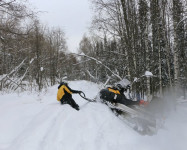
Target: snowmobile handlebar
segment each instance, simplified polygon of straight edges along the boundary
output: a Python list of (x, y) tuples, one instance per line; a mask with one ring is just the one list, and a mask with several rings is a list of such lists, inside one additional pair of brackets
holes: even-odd
[(86, 97), (84, 92), (80, 91), (79, 95), (83, 98), (85, 98)]
[(96, 100), (87, 98), (86, 97), (85, 93), (81, 91), (79, 94), (82, 98), (90, 102), (94, 102)]

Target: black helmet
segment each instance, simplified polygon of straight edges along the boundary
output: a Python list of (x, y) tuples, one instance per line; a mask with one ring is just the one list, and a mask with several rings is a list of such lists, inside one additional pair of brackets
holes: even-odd
[(131, 88), (130, 84), (126, 86), (126, 89), (130, 89)]
[(117, 84), (116, 87), (119, 91), (120, 90), (124, 89), (121, 84)]
[(67, 85), (67, 83), (65, 82), (61, 82), (61, 85)]
[(63, 85), (67, 85), (65, 86), (69, 85), (65, 82), (61, 82), (59, 86), (58, 85), (58, 89)]

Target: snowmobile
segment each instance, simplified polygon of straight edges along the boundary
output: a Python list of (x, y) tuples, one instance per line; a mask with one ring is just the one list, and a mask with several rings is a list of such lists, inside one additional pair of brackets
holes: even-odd
[[(134, 100), (131, 95), (130, 90), (130, 82), (126, 79), (125, 79), (121, 81), (117, 83), (116, 83), (115, 87), (111, 88), (110, 86), (106, 88), (101, 90), (94, 100), (85, 97), (85, 95), (81, 95), (83, 98), (90, 102), (101, 102), (107, 105), (117, 117), (123, 121), (132, 128), (136, 131), (142, 135), (152, 135), (157, 133), (158, 129), (162, 127), (164, 123), (164, 118), (153, 111), (152, 110), (153, 108), (151, 103), (148, 104), (146, 101), (138, 100)], [(122, 94), (119, 92), (122, 92), (126, 94)]]
[[(131, 127), (135, 130), (141, 134), (147, 134), (151, 135), (156, 133), (158, 128), (158, 122), (157, 117), (150, 113), (144, 109), (146, 107), (147, 103), (143, 102), (146, 104), (142, 105), (141, 104), (141, 103), (144, 104), (140, 101), (135, 101), (128, 99), (123, 95), (118, 94), (120, 95), (115, 94), (110, 91), (106, 89), (104, 89), (100, 91), (100, 101), (104, 103), (114, 112), (116, 116), (122, 120)], [(115, 96), (117, 98), (114, 100)]]

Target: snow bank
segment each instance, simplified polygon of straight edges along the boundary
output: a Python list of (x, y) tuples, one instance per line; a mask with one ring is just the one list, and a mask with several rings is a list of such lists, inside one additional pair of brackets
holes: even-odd
[[(187, 128), (186, 130), (187, 120), (186, 116), (187, 112), (187, 105), (177, 106), (176, 112), (166, 119), (165, 127), (159, 131), (156, 135), (150, 136), (141, 136), (118, 118), (114, 115), (106, 105), (99, 103), (89, 103), (83, 99), (78, 95), (74, 94), (73, 97), (80, 106), (81, 110), (77, 111), (68, 105), (60, 105), (56, 99), (57, 88), (58, 84), (48, 89), (48, 91), (39, 95), (23, 93), (19, 95), (14, 94), (0, 95), (0, 150), (76, 150), (119, 150), (123, 149), (128, 150), (168, 150), (175, 149), (186, 150)], [(74, 81), (69, 83), (69, 85), (72, 89), (83, 90), (88, 98), (94, 98), (99, 91), (99, 85), (85, 81)]]

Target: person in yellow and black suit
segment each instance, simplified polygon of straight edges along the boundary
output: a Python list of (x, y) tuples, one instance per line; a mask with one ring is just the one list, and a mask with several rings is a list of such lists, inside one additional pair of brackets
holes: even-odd
[(57, 99), (57, 100), (61, 102), (61, 104), (67, 104), (71, 105), (74, 109), (79, 110), (79, 106), (74, 100), (72, 97), (72, 93), (81, 93), (82, 91), (73, 90), (69, 87), (67, 83), (63, 82), (58, 86)]
[(134, 105), (141, 104), (145, 105), (146, 103), (146, 102), (142, 100), (140, 101), (134, 101), (130, 99), (126, 98), (126, 95), (125, 97), (124, 92), (128, 89), (124, 87), (121, 86), (123, 85), (117, 84), (117, 85), (113, 87), (109, 87), (106, 89), (101, 90), (100, 93), (100, 98), (105, 101), (108, 101), (115, 104), (116, 103), (120, 103), (128, 106), (129, 105)]

